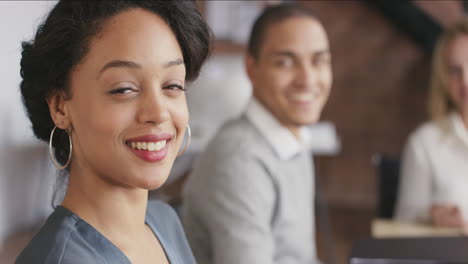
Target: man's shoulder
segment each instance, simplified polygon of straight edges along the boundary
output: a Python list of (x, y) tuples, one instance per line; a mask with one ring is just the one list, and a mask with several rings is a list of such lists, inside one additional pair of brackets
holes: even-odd
[(204, 152), (208, 155), (214, 156), (217, 158), (222, 158), (226, 155), (230, 157), (241, 156), (245, 157), (255, 155), (255, 153), (266, 151), (268, 147), (260, 133), (256, 128), (244, 115), (238, 118), (231, 120), (225, 123), (210, 142)]
[(245, 115), (241, 115), (241, 116), (235, 119), (230, 120), (223, 124), (216, 135), (216, 137), (224, 137), (228, 136), (235, 139), (242, 138), (245, 136), (250, 136), (251, 134), (256, 135), (258, 133), (253, 125)]
[(208, 187), (220, 189), (228, 185), (232, 188), (238, 187), (246, 183), (261, 182), (271, 177), (271, 167), (276, 165), (275, 153), (265, 140), (247, 118), (240, 118), (226, 123), (208, 145), (206, 149), (200, 155), (195, 162), (188, 181), (185, 186), (185, 192), (197, 192)]

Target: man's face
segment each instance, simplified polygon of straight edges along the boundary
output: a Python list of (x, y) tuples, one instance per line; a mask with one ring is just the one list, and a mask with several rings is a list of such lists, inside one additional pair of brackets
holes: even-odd
[(265, 32), (257, 60), (248, 55), (246, 62), (248, 75), (252, 83), (254, 96), (276, 117), (281, 124), (285, 126), (297, 136), (300, 127), (311, 124), (317, 121), (330, 92), (332, 81), (331, 60), (327, 35), (322, 25), (316, 20), (309, 17), (302, 16), (289, 18), (277, 23), (272, 24)]

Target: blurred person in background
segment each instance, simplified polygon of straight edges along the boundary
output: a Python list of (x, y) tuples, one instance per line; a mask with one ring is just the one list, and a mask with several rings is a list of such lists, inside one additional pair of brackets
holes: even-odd
[(57, 3), (30, 42), (24, 42), (21, 63), (21, 94), (35, 135), (50, 144), (50, 156), (56, 166), (69, 180), (64, 199), (55, 209), (45, 224), (17, 259), (17, 263), (195, 263), (194, 259), (177, 216), (169, 206), (157, 201), (148, 202), (148, 190), (158, 188), (166, 181), (175, 159), (179, 154), (187, 128), (188, 114), (184, 91), (186, 83), (196, 78), (204, 61), (208, 55), (210, 44), (210, 32), (193, 1), (129, 1), (125, 0), (77, 1), (62, 0)]
[(327, 35), (321, 23), (307, 8), (289, 4), (266, 7), (256, 21), (251, 31), (246, 58), (246, 70), (253, 88), (253, 97), (244, 112), (239, 118), (226, 122), (198, 159), (184, 189), (182, 217), (185, 229), (196, 259), (199, 263), (212, 264), (302, 263), (307, 264), (318, 263), (315, 240), (314, 191), (314, 170), (309, 149), (309, 139), (305, 127), (318, 121), (322, 110), (328, 98), (332, 83), (331, 60)]
[(431, 120), (420, 127), (410, 135), (403, 154), (400, 185), (396, 210), (396, 218), (405, 221), (432, 223), (437, 226), (464, 228), (468, 227), (468, 64), (468, 20), (465, 19), (445, 31), (438, 41), (433, 56), (429, 105)]

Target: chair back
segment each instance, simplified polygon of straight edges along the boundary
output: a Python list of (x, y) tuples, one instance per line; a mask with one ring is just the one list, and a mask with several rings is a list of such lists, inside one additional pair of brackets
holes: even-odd
[(375, 154), (373, 157), (373, 162), (376, 170), (377, 180), (378, 201), (377, 210), (377, 214), (378, 218), (382, 218), (387, 219), (393, 218), (394, 214), (398, 191), (400, 179), (400, 158), (383, 154)]

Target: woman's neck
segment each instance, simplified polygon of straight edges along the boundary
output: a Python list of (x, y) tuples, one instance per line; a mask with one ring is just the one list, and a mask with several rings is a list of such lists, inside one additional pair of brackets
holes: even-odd
[(70, 174), (69, 186), (62, 205), (70, 210), (96, 229), (113, 243), (117, 244), (126, 243), (123, 241), (132, 241), (132, 235), (136, 239), (146, 232), (145, 227), (145, 222), (148, 194), (147, 190), (122, 186), (111, 182), (105, 178), (94, 174), (90, 172), (84, 173), (77, 172), (72, 170)]

